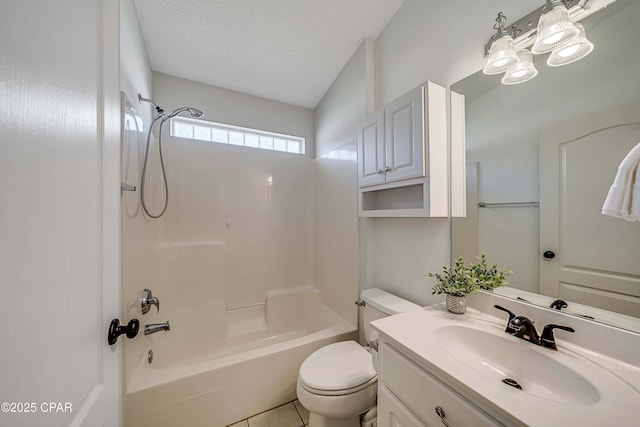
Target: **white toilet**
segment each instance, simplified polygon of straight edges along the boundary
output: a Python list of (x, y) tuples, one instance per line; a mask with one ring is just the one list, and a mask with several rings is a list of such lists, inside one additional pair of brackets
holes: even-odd
[[(297, 395), (300, 402), (310, 413), (309, 427), (360, 427), (360, 416), (375, 404), (377, 392), (377, 373), (374, 367), (373, 357), (377, 360), (377, 352), (370, 352), (355, 341), (347, 341), (331, 344), (319, 349), (306, 358), (299, 370), (297, 385)], [(384, 317), (421, 308), (420, 306), (379, 289), (373, 288), (362, 291), (360, 298), (365, 303), (362, 312), (364, 338), (370, 337), (372, 329), (369, 322)]]

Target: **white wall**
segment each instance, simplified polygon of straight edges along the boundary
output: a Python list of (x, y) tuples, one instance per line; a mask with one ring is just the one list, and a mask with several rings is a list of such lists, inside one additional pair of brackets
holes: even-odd
[(357, 153), (355, 141), (351, 141), (314, 160), (314, 275), (314, 282), (320, 290), (324, 302), (342, 317), (355, 325), (357, 324), (357, 308), (354, 303), (358, 297), (359, 267), (359, 244), (357, 206)]
[(311, 110), (271, 100), (177, 78), (160, 73), (153, 72), (153, 85), (155, 100), (168, 111), (179, 106), (187, 105), (202, 109), (206, 115), (204, 119), (221, 123), (298, 136), (306, 138), (306, 157), (312, 158), (315, 150), (314, 116)]
[(315, 109), (316, 157), (314, 162), (315, 224), (315, 282), (321, 290), (324, 301), (344, 318), (356, 325), (357, 319), (357, 308), (353, 303), (357, 300), (360, 278), (359, 239), (357, 209), (357, 169), (355, 135), (355, 124), (364, 118), (373, 108), (373, 41), (365, 40), (352, 56)]
[(481, 69), (484, 64), (484, 46), (495, 30), (492, 29), (497, 13), (501, 11), (511, 20), (518, 19), (541, 6), (540, 0), (523, 0), (515, 2), (506, 0), (453, 0), (449, 1), (427, 0), (406, 0), (375, 43), (376, 109), (382, 106), (427, 80), (447, 86)]
[(352, 56), (321, 100), (315, 110), (316, 144), (316, 157), (320, 157), (325, 154), (354, 140), (355, 136), (354, 124), (362, 120), (367, 115), (368, 109), (372, 112), (374, 102), (373, 95), (373, 41), (365, 40)]

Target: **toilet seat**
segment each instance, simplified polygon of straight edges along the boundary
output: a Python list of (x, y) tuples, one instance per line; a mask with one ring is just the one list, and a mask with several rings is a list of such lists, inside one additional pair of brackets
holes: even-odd
[(370, 353), (354, 341), (345, 341), (326, 346), (316, 351), (305, 360), (299, 369), (299, 382), (302, 387), (309, 392), (317, 395), (332, 396), (340, 396), (355, 393), (369, 387), (377, 382), (377, 373), (374, 369)]

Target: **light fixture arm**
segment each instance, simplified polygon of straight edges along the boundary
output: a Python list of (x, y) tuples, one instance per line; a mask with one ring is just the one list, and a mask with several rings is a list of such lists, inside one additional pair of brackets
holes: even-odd
[(506, 34), (510, 34), (505, 30), (505, 24), (506, 26), (507, 19), (503, 12), (499, 12), (495, 20), (495, 24), (494, 24), (493, 28), (497, 30), (498, 34), (496, 35), (501, 36)]

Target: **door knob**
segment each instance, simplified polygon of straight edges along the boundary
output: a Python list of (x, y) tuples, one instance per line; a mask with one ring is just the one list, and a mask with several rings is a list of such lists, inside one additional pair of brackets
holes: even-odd
[(116, 318), (111, 321), (108, 332), (108, 341), (109, 345), (113, 345), (117, 342), (119, 335), (126, 334), (127, 338), (131, 339), (135, 337), (138, 333), (139, 329), (139, 321), (135, 319), (130, 320), (126, 326), (121, 326), (119, 319)]
[(543, 253), (543, 257), (548, 260), (554, 259), (556, 255), (555, 252), (551, 251), (552, 250), (548, 250)]

